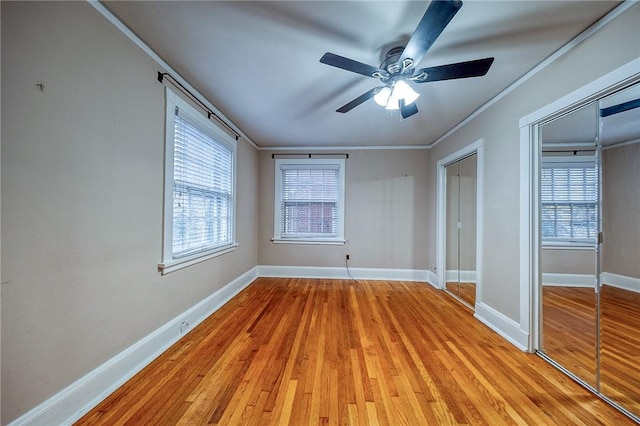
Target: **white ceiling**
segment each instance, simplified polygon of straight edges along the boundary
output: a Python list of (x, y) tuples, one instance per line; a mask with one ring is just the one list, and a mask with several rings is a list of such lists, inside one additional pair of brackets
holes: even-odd
[(494, 56), (495, 62), (485, 77), (427, 83), (413, 86), (421, 95), (417, 102), (419, 113), (403, 121), (397, 112), (391, 114), (370, 100), (345, 114), (335, 113), (336, 109), (379, 84), (377, 80), (322, 64), (318, 61), (326, 51), (376, 66), (389, 48), (408, 40), (428, 5), (428, 1), (255, 1), (107, 1), (104, 5), (260, 147), (291, 147), (423, 145), (430, 144), (620, 3), (612, 1), (497, 1), (466, 0), (464, 5), (419, 64), (419, 68)]

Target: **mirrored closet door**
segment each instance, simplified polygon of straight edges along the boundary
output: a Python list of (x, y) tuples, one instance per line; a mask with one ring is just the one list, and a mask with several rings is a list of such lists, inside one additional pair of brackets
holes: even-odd
[(640, 83), (600, 100), (599, 105), (600, 140), (602, 147), (602, 241), (600, 253), (600, 389), (601, 393), (628, 410), (640, 417)]
[(640, 420), (640, 85), (636, 84), (588, 104), (538, 126), (538, 133), (541, 149), (539, 161), (540, 261), (540, 316), (538, 352), (545, 358), (595, 392), (612, 402), (631, 417)]
[(476, 297), (476, 246), (477, 204), (477, 154), (473, 154), (449, 164), (445, 168), (446, 183), (445, 224), (445, 290), (471, 308), (475, 307)]
[(542, 275), (542, 324), (541, 349), (549, 358), (593, 387), (597, 387), (597, 248), (598, 218), (598, 175), (596, 141), (597, 137), (597, 103), (592, 103), (541, 126), (538, 131), (541, 139), (540, 180), (541, 236), (540, 268)]

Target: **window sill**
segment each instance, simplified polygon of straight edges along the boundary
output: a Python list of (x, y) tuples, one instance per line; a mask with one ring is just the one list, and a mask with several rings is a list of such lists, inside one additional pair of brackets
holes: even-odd
[(181, 258), (158, 264), (158, 272), (164, 275), (178, 270), (216, 257), (235, 251), (239, 243), (235, 243), (230, 245), (219, 248), (214, 251), (210, 251)]
[(567, 250), (595, 250), (595, 242), (583, 242), (557, 241), (559, 242), (551, 241), (542, 241), (542, 249)]
[(337, 239), (324, 239), (304, 238), (296, 239), (276, 238), (272, 238), (271, 241), (275, 244), (291, 244), (314, 245), (343, 245), (347, 242), (345, 240)]

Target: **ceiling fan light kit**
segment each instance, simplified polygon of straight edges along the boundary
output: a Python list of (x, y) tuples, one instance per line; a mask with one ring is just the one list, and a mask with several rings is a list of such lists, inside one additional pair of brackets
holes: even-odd
[(407, 106), (412, 103), (421, 95), (416, 92), (403, 80), (398, 80), (390, 86), (383, 87), (374, 97), (376, 103), (388, 110), (399, 110), (399, 102), (402, 98)]
[(420, 96), (407, 82), (420, 83), (482, 76), (486, 74), (494, 61), (493, 57), (415, 70), (415, 66), (419, 63), (435, 41), (462, 6), (462, 0), (432, 0), (409, 41), (405, 47), (393, 47), (386, 55), (379, 68), (328, 52), (320, 59), (321, 63), (369, 77), (379, 79), (384, 85), (372, 89), (336, 110), (341, 113), (345, 113), (372, 98), (379, 105), (388, 110), (400, 110), (403, 118), (407, 118), (419, 112), (414, 101)]

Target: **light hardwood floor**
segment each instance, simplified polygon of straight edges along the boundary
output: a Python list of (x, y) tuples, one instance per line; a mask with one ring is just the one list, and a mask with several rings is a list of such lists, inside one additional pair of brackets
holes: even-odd
[(449, 292), (455, 297), (461, 300), (473, 309), (475, 308), (476, 292), (476, 283), (459, 282), (446, 282), (446, 287)]
[(631, 422), (538, 357), (521, 352), (472, 317), (472, 313), (442, 292), (425, 283), (399, 282), (260, 278), (256, 281), (79, 421), (77, 425), (118, 424), (144, 425), (203, 424), (245, 425), (388, 424), (392, 425), (505, 424), (553, 425), (586, 424), (625, 425)]
[(601, 353), (600, 364), (602, 392), (617, 402), (636, 413), (640, 413), (640, 293), (626, 290), (603, 284), (601, 296)]
[[(600, 357), (600, 378), (601, 392), (624, 407), (635, 413), (640, 413), (640, 293), (630, 291), (606, 285), (601, 286)], [(543, 346), (549, 356), (596, 388), (596, 338), (596, 296), (593, 288), (559, 287), (543, 287)]]
[(580, 377), (592, 386), (596, 388), (597, 312), (596, 296), (594, 288), (543, 286), (543, 347), (546, 354), (560, 364)]

